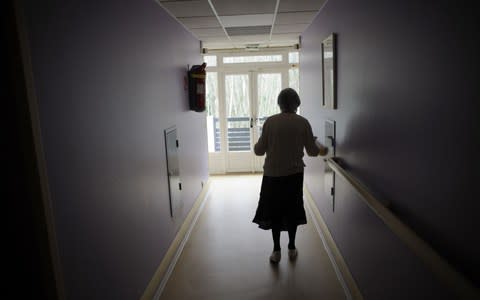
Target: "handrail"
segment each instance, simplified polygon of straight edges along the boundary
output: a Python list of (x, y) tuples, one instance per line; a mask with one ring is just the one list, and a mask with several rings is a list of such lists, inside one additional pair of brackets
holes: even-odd
[(453, 290), (457, 295), (463, 299), (480, 299), (480, 291), (462, 275), (458, 272), (444, 259), (427, 243), (422, 239), (410, 228), (406, 225), (378, 200), (356, 179), (343, 168), (332, 158), (327, 158), (326, 162), (329, 167), (344, 180), (351, 184), (367, 205), (397, 236), (401, 240), (417, 255), (436, 276)]

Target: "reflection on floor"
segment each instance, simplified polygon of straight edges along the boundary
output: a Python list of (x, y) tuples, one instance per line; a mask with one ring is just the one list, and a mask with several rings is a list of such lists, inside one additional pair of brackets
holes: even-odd
[(271, 265), (268, 260), (273, 247), (270, 231), (261, 230), (251, 221), (255, 213), (261, 182), (261, 175), (242, 175), (240, 176), (212, 176), (211, 193), (192, 233), (160, 298), (164, 300), (193, 300), (276, 299), (325, 299), (330, 300), (345, 299), (345, 295), (321, 241), (310, 219), (307, 225), (299, 227), (296, 243), (300, 254), (295, 262), (289, 262), (287, 254), (288, 235), (283, 231), (281, 237), (282, 259), (278, 265)]

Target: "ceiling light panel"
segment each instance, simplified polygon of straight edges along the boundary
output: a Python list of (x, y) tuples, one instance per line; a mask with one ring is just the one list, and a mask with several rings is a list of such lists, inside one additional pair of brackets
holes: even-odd
[(244, 27), (225, 27), (225, 29), (230, 37), (234, 36), (245, 35), (246, 35), (269, 34), (271, 30), (271, 26), (248, 26)]
[(312, 11), (318, 11), (324, 4), (326, 0), (281, 0), (280, 2), (279, 9), (279, 13), (282, 12), (291, 12)]
[(211, 0), (212, 3), (219, 16), (234, 15), (264, 14), (270, 14), (274, 13), (276, 2), (276, 0), (215, 0)]
[(254, 15), (246, 15), (224, 16), (219, 16), (220, 20), (225, 27), (236, 27), (253, 26), (272, 25), (273, 19), (273, 14), (256, 14)]
[(171, 1), (161, 2), (161, 5), (176, 17), (178, 18), (187, 17), (202, 17), (215, 16), (209, 5), (207, 0), (196, 0), (194, 1)]
[(221, 26), (216, 17), (181, 17), (183, 18), (178, 18), (179, 21), (189, 28), (193, 29), (200, 28), (206, 28), (221, 27)]

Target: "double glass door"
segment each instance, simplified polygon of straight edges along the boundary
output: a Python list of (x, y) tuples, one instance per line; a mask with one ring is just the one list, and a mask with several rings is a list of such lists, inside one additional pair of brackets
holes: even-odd
[(220, 135), (223, 139), (225, 164), (225, 172), (257, 172), (262, 171), (264, 157), (255, 156), (253, 148), (261, 134), (263, 124), (267, 117), (279, 112), (277, 101), (277, 97), (282, 88), (286, 87), (287, 72), (276, 70), (263, 70), (261, 71), (231, 72), (224, 73), (223, 79), (224, 83), (223, 93), (224, 105), (223, 113), (220, 113), (220, 119), (224, 125), (219, 127), (225, 133)]

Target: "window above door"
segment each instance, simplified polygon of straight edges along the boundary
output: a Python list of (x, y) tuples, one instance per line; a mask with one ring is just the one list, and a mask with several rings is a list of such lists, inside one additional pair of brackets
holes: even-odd
[(261, 52), (253, 53), (245, 51), (239, 52), (215, 53), (204, 54), (203, 59), (207, 64), (207, 70), (214, 71), (232, 70), (237, 71), (243, 70), (258, 71), (262, 68), (297, 68), (299, 63), (299, 51), (290, 49), (290, 50), (267, 52)]

